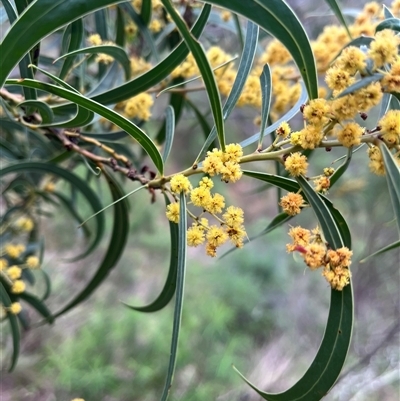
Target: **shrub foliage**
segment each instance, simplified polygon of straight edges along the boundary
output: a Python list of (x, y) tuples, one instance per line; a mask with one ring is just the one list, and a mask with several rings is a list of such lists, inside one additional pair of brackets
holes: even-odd
[[(277, 188), (279, 212), (262, 235), (285, 224), (291, 241), (282, 252), (296, 252), (310, 270), (320, 272), (330, 285), (331, 301), (325, 333), (315, 359), (301, 379), (289, 389), (279, 394), (268, 394), (241, 377), (266, 400), (319, 400), (329, 391), (340, 374), (349, 347), (353, 324), (353, 298), (351, 286), (352, 245), (348, 223), (329, 198), (329, 191), (350, 168), (354, 151), (364, 152), (372, 174), (384, 175), (400, 232), (400, 59), (399, 55), (400, 1), (394, 0), (390, 8), (369, 2), (352, 21), (343, 15), (335, 0), (327, 2), (342, 25), (328, 25), (313, 42), (292, 10), (283, 0), (214, 0), (207, 2), (160, 0), (113, 1), (109, 0), (65, 0), (3, 1), (2, 16), (11, 24), (0, 43), (1, 159), (2, 200), (0, 274), (0, 294), (3, 324), (10, 324), (11, 371), (17, 364), (22, 329), (30, 326), (28, 311), (33, 307), (43, 318), (42, 323), (51, 323), (88, 298), (118, 264), (129, 235), (129, 210), (127, 198), (142, 190), (149, 193), (149, 208), (154, 201), (165, 200), (165, 215), (158, 218), (168, 219), (171, 245), (168, 277), (161, 292), (148, 306), (125, 306), (141, 313), (157, 312), (174, 300), (171, 350), (162, 401), (174, 391), (173, 378), (178, 349), (184, 294), (187, 246), (204, 248), (204, 254), (214, 258), (228, 242), (235, 253), (249, 241), (244, 210), (228, 201), (218, 190), (220, 180), (233, 190), (243, 176)], [(87, 257), (97, 249), (107, 231), (111, 231), (101, 262), (91, 280), (58, 311), (48, 304), (52, 280), (41, 266), (45, 251), (43, 221), (48, 214), (46, 205), (65, 208), (85, 237), (86, 250), (71, 258), (73, 262)], [(192, 147), (201, 140), (197, 158), (183, 170), (165, 174), (180, 164), (178, 158), (183, 141), (174, 134), (185, 108), (190, 109), (197, 118)], [(254, 123), (260, 129), (257, 134), (245, 133), (241, 142), (233, 138), (225, 124), (234, 109), (242, 107), (260, 112)], [(206, 34), (210, 25), (228, 31), (240, 49), (239, 57), (229, 54)], [(343, 149), (341, 158), (317, 171), (312, 156), (335, 148)], [(290, 219), (311, 207), (315, 220), (310, 227), (290, 226)], [(158, 129), (150, 124), (159, 95), (169, 100)], [(113, 202), (108, 204), (91, 183), (100, 180), (108, 187)], [(208, 97), (208, 110), (204, 111), (195, 101), (204, 92)], [(112, 208), (112, 228), (107, 229), (103, 210)], [(398, 241), (376, 252), (380, 254), (400, 246)], [(123, 191), (129, 181), (136, 185), (132, 192)], [(206, 115), (212, 113), (212, 127)]]

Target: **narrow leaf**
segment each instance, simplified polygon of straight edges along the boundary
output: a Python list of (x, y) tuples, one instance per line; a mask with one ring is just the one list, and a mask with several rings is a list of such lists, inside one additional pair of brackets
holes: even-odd
[(394, 18), (394, 16), (390, 10), (386, 5), (383, 5), (384, 18), (386, 19), (393, 18)]
[(390, 29), (397, 32), (400, 32), (400, 19), (398, 18), (387, 18), (378, 24), (375, 29), (375, 33), (385, 29)]
[[(183, 93), (177, 92), (173, 92), (169, 94), (169, 99), (168, 104), (174, 109), (175, 121), (175, 125), (177, 125), (181, 115), (183, 108), (183, 106), (186, 100), (186, 96), (183, 96)], [(166, 130), (166, 121), (164, 118), (163, 123), (158, 132), (155, 138), (156, 143), (161, 144), (165, 142)], [(172, 83), (182, 82), (184, 78), (178, 77), (173, 80)]]
[(175, 118), (174, 109), (173, 107), (169, 105), (166, 110), (166, 136), (163, 153), (162, 156), (164, 164), (165, 164), (171, 151), (174, 137), (175, 127)]
[(110, 241), (105, 255), (100, 265), (95, 274), (83, 290), (78, 294), (65, 306), (59, 311), (52, 316), (55, 318), (61, 316), (74, 307), (88, 298), (104, 280), (115, 266), (120, 258), (125, 247), (129, 232), (129, 225), (128, 204), (126, 199), (117, 202), (124, 195), (121, 189), (115, 180), (104, 171), (103, 176), (107, 177), (107, 181), (114, 201), (116, 202), (113, 208), (114, 210), (112, 231)]
[(117, 6), (117, 19), (115, 27), (116, 31), (116, 35), (115, 42), (118, 46), (124, 47), (126, 40), (125, 22), (123, 13), (120, 7)]
[(384, 93), (381, 101), (378, 119), (379, 120), (386, 114), (389, 109), (391, 101), (392, 95), (388, 93)]
[(382, 154), (386, 172), (386, 176), (388, 188), (394, 211), (395, 217), (397, 221), (397, 225), (400, 233), (400, 170), (398, 160), (396, 161), (394, 157), (385, 144), (382, 141), (380, 144), (380, 150)]
[[(122, 303), (126, 306), (134, 310), (141, 312), (155, 312), (160, 310), (167, 306), (175, 293), (176, 289), (177, 281), (178, 261), (179, 247), (178, 243), (179, 233), (179, 229), (178, 224), (169, 221), (169, 226), (171, 242), (171, 248), (169, 269), (167, 278), (163, 288), (161, 292), (157, 298), (151, 303), (145, 306), (139, 307), (131, 306), (125, 303)], [(167, 207), (170, 203), (168, 197), (164, 195)]]
[(242, 51), (242, 53), (245, 47), (245, 45), (244, 36), (242, 30), (239, 18), (235, 13), (232, 13), (232, 18), (236, 29), (238, 40)]
[(159, 57), (157, 49), (152, 35), (147, 26), (142, 19), (140, 15), (136, 13), (135, 9), (133, 7), (129, 2), (124, 2), (120, 6), (129, 16), (135, 23), (137, 25), (139, 33), (141, 34), (149, 46), (152, 53), (156, 61), (158, 61)]
[[(305, 89), (304, 83), (301, 82), (302, 90), (300, 97), (296, 103), (288, 112), (274, 123), (265, 129), (263, 135), (264, 137), (269, 134), (270, 134), (276, 130), (282, 122), (288, 121), (294, 117), (294, 116), (300, 112), (301, 107), (308, 99), (306, 90)], [(252, 144), (256, 142), (260, 138), (261, 132), (259, 132), (244, 140), (240, 144), (243, 148)]]
[(291, 8), (283, 0), (249, 0), (245, 1), (235, 0), (209, 0), (210, 3), (232, 11), (245, 17), (252, 21), (279, 40), (288, 49), (297, 65), (302, 76), (310, 99), (318, 98), (318, 88), (317, 75), (314, 57), (309, 40), (303, 26)]
[(177, 12), (170, 0), (161, 0), (164, 6), (174, 22), (185, 41), (185, 42), (192, 53), (203, 79), (205, 85), (214, 119), (215, 124), (221, 149), (224, 151), (225, 147), (225, 137), (224, 120), (223, 118), (221, 101), (213, 71), (207, 58), (204, 50), (200, 43), (192, 36), (185, 22)]
[[(18, 358), (20, 350), (20, 334), (18, 322), (17, 317), (13, 314), (7, 312), (7, 318), (10, 324), (11, 333), (12, 337), (13, 350), (11, 360), (11, 364), (9, 370), (9, 372), (13, 371), (16, 365)], [(11, 306), (11, 300), (3, 284), (2, 279), (0, 282), (0, 298), (2, 303), (6, 308)]]
[[(28, 161), (20, 163), (8, 166), (0, 170), (0, 177), (9, 173), (22, 172), (31, 172), (35, 171), (49, 174), (53, 174), (66, 180), (77, 190), (79, 190), (86, 199), (94, 212), (101, 209), (101, 204), (97, 196), (91, 188), (79, 177), (67, 170), (56, 165), (44, 162), (35, 162)], [(105, 225), (103, 216), (99, 215), (96, 219), (96, 232), (97, 234), (88, 247), (86, 251), (71, 260), (77, 260), (86, 256), (90, 253), (97, 247), (104, 232)]]
[(349, 284), (341, 291), (331, 290), (331, 301), (328, 319), (323, 339), (316, 356), (310, 367), (303, 376), (296, 384), (286, 391), (281, 393), (267, 393), (262, 391), (249, 381), (235, 368), (240, 375), (261, 397), (269, 401), (320, 401), (329, 391), (337, 379), (342, 369), (348, 350), (351, 338), (353, 319), (353, 298), (351, 285)]
[(260, 76), (260, 82), (262, 99), (261, 114), (260, 136), (259, 139), (257, 149), (260, 150), (262, 149), (262, 144), (264, 133), (268, 118), (270, 110), (272, 88), (271, 71), (268, 64), (263, 66), (263, 70)]
[(329, 210), (326, 205), (323, 201), (320, 196), (303, 176), (298, 176), (297, 180), (302, 190), (306, 196), (308, 201), (312, 207), (316, 215), (322, 230), (329, 245), (334, 249), (339, 248), (343, 246), (343, 241), (341, 237), (337, 226)]
[(48, 105), (47, 103), (41, 101), (35, 100), (26, 100), (18, 104), (18, 107), (24, 108), (29, 107), (33, 109), (38, 109), (40, 114), (42, 118), (42, 124), (48, 124), (52, 122), (54, 118), (54, 115), (52, 110)]
[(191, 100), (187, 99), (185, 101), (185, 105), (189, 107), (188, 108), (192, 109), (202, 130), (204, 134), (205, 139), (207, 139), (211, 130), (211, 128), (205, 117)]
[(243, 174), (250, 177), (258, 179), (276, 186), (285, 190), (289, 192), (297, 192), (299, 189), (299, 184), (295, 180), (279, 176), (272, 174), (257, 172), (253, 171), (243, 170)]
[[(82, 43), (84, 30), (83, 25), (82, 19), (78, 19), (70, 24), (65, 30), (63, 38), (63, 43), (65, 40), (66, 46), (65, 52), (69, 53), (75, 50), (79, 49)], [(68, 74), (73, 65), (75, 57), (71, 57), (64, 60), (61, 68), (59, 74), (59, 78), (63, 80)]]
[(349, 166), (352, 159), (352, 156), (354, 152), (352, 147), (350, 147), (347, 152), (346, 158), (342, 165), (341, 165), (336, 169), (334, 173), (330, 178), (330, 187), (332, 187), (345, 172)]
[(175, 307), (174, 312), (172, 336), (170, 356), (166, 380), (162, 396), (160, 401), (166, 401), (168, 398), (172, 384), (176, 364), (177, 354), (179, 335), (181, 323), (183, 303), (185, 277), (187, 245), (187, 236), (186, 232), (187, 228), (187, 223), (186, 200), (184, 193), (181, 193), (179, 201), (180, 203), (180, 213), (178, 227), (178, 244), (176, 290)]
[[(231, 90), (225, 103), (223, 109), (223, 117), (225, 121), (228, 118), (235, 106), (241, 94), (252, 67), (257, 47), (259, 31), (258, 26), (250, 21), (248, 21), (247, 25), (245, 45), (241, 57), (236, 77)], [(214, 126), (197, 157), (194, 164), (197, 164), (203, 157), (216, 138), (217, 134)]]
[(397, 240), (397, 241), (369, 255), (360, 261), (359, 263), (364, 263), (369, 259), (373, 257), (377, 256), (393, 249), (400, 247), (400, 240)]
[(384, 75), (380, 73), (376, 73), (374, 74), (366, 77), (359, 80), (344, 90), (338, 95), (336, 96), (336, 100), (337, 99), (352, 93), (369, 85), (382, 79)]
[[(31, 58), (29, 54), (25, 54), (21, 60), (19, 64), (20, 76), (23, 78), (29, 78), (33, 79), (34, 77), (32, 72), (29, 68), (29, 66), (32, 62)], [(8, 17), (10, 24), (12, 24), (16, 21), (18, 17), (16, 12), (12, 4), (9, 0), (2, 0), (3, 5)], [(23, 88), (25, 100), (36, 100), (36, 90), (29, 88)], [(23, 6), (17, 2), (16, 5), (19, 13), (22, 13), (27, 4)], [(26, 112), (28, 116), (32, 113), (32, 109), (28, 107)], [(0, 87), (2, 86), (0, 83)]]
[(49, 84), (27, 79), (22, 81), (18, 80), (8, 80), (6, 84), (13, 85), (19, 85), (31, 87), (43, 90), (71, 101), (82, 107), (99, 114), (115, 124), (132, 136), (144, 149), (148, 154), (161, 174), (163, 173), (163, 164), (161, 156), (155, 144), (147, 135), (147, 134), (129, 120), (112, 110), (80, 94)]
[[(185, 43), (180, 43), (169, 55), (150, 70), (137, 77), (128, 82), (103, 93), (96, 95), (92, 98), (93, 100), (103, 104), (111, 104), (120, 102), (147, 90), (167, 77), (185, 58), (189, 52)], [(211, 10), (211, 6), (207, 4), (204, 7), (192, 29), (192, 33), (197, 39), (201, 34), (206, 24)]]
[(34, 295), (27, 292), (22, 292), (24, 293), (19, 294), (19, 298), (24, 301), (28, 303), (49, 323), (53, 323), (54, 320), (49, 309), (47, 307), (41, 300)]
[(93, 46), (80, 49), (72, 51), (57, 58), (54, 62), (55, 63), (60, 60), (71, 57), (81, 54), (96, 54), (103, 53), (108, 55), (112, 57), (120, 63), (123, 68), (125, 75), (125, 79), (129, 81), (131, 73), (130, 60), (127, 54), (123, 48), (115, 45), (101, 45), (97, 46)]
[(115, 0), (77, 1), (53, 0), (40, 0), (32, 3), (21, 15), (10, 28), (0, 45), (0, 52), (2, 59), (2, 67), (0, 70), (0, 88), (4, 84), (6, 79), (16, 65), (24, 56), (27, 52), (44, 38), (61, 27), (86, 15), (98, 9), (120, 2)]
[(143, 22), (146, 26), (148, 26), (151, 20), (152, 10), (152, 1), (150, 0), (142, 0), (141, 10), (140, 12), (140, 16)]
[(348, 35), (351, 40), (352, 38), (352, 36), (349, 30), (346, 20), (343, 15), (337, 1), (335, 0), (325, 0), (328, 4), (338, 19), (345, 28)]
[[(280, 213), (273, 219), (263, 231), (249, 238), (244, 240), (244, 245), (260, 237), (265, 235), (274, 230), (282, 225), (286, 222), (290, 220), (293, 216), (288, 215), (285, 213)], [(219, 257), (222, 258), (240, 248), (234, 247)]]

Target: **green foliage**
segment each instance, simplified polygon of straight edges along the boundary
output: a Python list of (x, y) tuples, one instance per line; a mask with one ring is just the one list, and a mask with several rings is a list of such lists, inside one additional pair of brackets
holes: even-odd
[[(186, 306), (184, 299), (188, 248), (205, 244), (205, 254), (214, 258), (222, 245), (230, 241), (236, 256), (249, 241), (243, 209), (227, 203), (246, 196), (246, 187), (236, 183), (244, 175), (248, 180), (265, 182), (262, 192), (277, 187), (278, 212), (257, 238), (286, 225), (293, 242), (286, 247), (312, 270), (320, 269), (331, 288), (330, 307), (322, 342), (310, 367), (296, 383), (280, 393), (265, 392), (239, 374), (262, 398), (269, 400), (320, 400), (329, 392), (339, 376), (348, 353), (353, 326), (353, 294), (350, 265), (354, 263), (350, 225), (328, 193), (358, 167), (353, 153), (366, 147), (371, 173), (386, 176), (387, 190), (400, 233), (400, 111), (398, 10), (383, 9), (383, 20), (373, 4), (358, 13), (366, 21), (361, 32), (358, 20), (348, 23), (336, 1), (327, 1), (342, 25), (324, 33), (312, 44), (301, 21), (283, 0), (215, 0), (202, 5), (167, 0), (122, 2), (102, 0), (38, 0), (31, 2), (3, 0), (2, 4), (10, 26), (0, 44), (1, 148), (2, 212), (0, 223), (0, 292), (3, 320), (9, 323), (11, 370), (16, 368), (24, 328), (29, 330), (32, 310), (42, 319), (38, 325), (51, 323), (92, 297), (101, 284), (111, 285), (110, 272), (117, 267), (131, 237), (140, 245), (149, 227), (169, 220), (169, 248), (164, 250), (162, 240), (150, 244), (163, 255), (169, 254), (169, 267), (162, 287), (145, 307), (125, 303), (123, 323), (114, 320), (113, 306), (107, 304), (88, 321), (94, 324), (81, 330), (76, 340), (67, 343), (59, 354), (50, 355), (44, 370), (59, 372), (58, 385), (74, 387), (84, 397), (103, 397), (110, 392), (120, 400), (131, 397), (119, 388), (118, 368), (128, 373), (133, 388), (153, 389), (136, 399), (166, 399), (177, 391), (173, 375), (181, 362), (190, 367), (190, 359), (212, 346), (225, 352), (211, 355), (200, 373), (222, 391), (227, 391), (218, 379), (237, 384), (227, 373), (235, 355), (251, 353), (251, 345), (243, 332), (240, 317), (251, 313), (250, 305), (258, 302), (275, 284), (285, 288), (285, 280), (277, 273), (263, 272), (261, 281), (235, 268), (260, 263), (256, 256), (235, 257), (231, 278), (217, 272), (211, 283), (198, 276), (198, 289), (192, 285)], [(82, 284), (62, 296), (64, 303), (54, 303), (51, 293), (55, 276), (41, 269), (45, 256), (46, 220), (57, 217), (58, 210), (64, 209), (80, 230), (75, 233), (78, 251), (69, 256), (68, 262), (97, 261), (90, 277), (79, 278)], [(240, 134), (228, 116), (242, 105), (260, 112), (260, 133), (245, 126)], [(218, 45), (206, 24), (214, 23), (231, 34), (234, 51), (240, 51), (239, 64)], [(186, 399), (203, 400), (217, 396), (209, 387), (191, 388), (189, 383), (184, 390)], [(285, 224), (306, 208), (312, 211), (313, 229)], [(279, 317), (264, 311), (262, 323), (249, 331), (263, 331), (267, 323), (279, 324)], [(140, 331), (146, 318), (162, 322), (153, 333)], [(184, 121), (185, 107), (193, 112), (198, 123), (190, 131)], [(140, 341), (132, 344), (133, 333), (148, 347), (141, 357), (149, 362), (139, 365), (135, 356), (142, 353)], [(337, 149), (339, 158), (324, 157), (322, 167), (315, 155)], [(400, 247), (398, 239), (373, 253), (378, 255)], [(168, 105), (154, 105), (155, 99), (169, 91)], [(272, 35), (264, 52), (260, 29)], [(128, 198), (139, 199), (140, 207), (131, 211)], [(194, 336), (199, 336), (200, 349), (190, 347)], [(247, 305), (238, 301), (250, 287)], [(164, 198), (166, 208), (156, 209), (160, 197)], [(174, 298), (174, 314), (165, 314)], [(98, 353), (98, 341), (109, 346)], [(162, 123), (152, 116), (162, 110)], [(319, 76), (325, 78), (326, 87), (319, 87)], [(216, 302), (198, 302), (206, 296)], [(251, 162), (252, 171), (241, 168)], [(214, 178), (219, 175), (227, 189)], [(113, 289), (115, 303), (119, 289)], [(331, 166), (344, 159), (337, 169)], [(149, 364), (155, 360), (160, 370)], [(274, 264), (283, 263), (277, 255)], [(129, 262), (136, 269), (136, 259)]]

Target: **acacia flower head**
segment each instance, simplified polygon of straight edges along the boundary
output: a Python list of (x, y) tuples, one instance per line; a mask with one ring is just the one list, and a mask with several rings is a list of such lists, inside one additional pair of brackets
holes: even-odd
[(385, 29), (380, 31), (375, 34), (375, 40), (371, 42), (370, 47), (368, 52), (368, 56), (373, 60), (376, 67), (381, 67), (385, 64), (394, 62), (396, 60), (398, 53), (398, 46), (400, 42), (400, 38), (396, 34), (395, 32), (389, 29)]
[(20, 313), (22, 309), (21, 304), (18, 302), (13, 302), (8, 308), (9, 312), (14, 315), (16, 315)]
[(102, 44), (102, 40), (99, 34), (95, 33), (97, 34), (94, 34), (90, 35), (87, 39), (90, 45), (94, 46), (98, 46)]
[(364, 130), (360, 125), (354, 122), (350, 122), (346, 124), (345, 123), (344, 127), (337, 132), (337, 137), (339, 141), (344, 147), (349, 147), (361, 144), (361, 138), (363, 134)]
[(314, 270), (326, 264), (325, 263), (326, 248), (325, 246), (319, 243), (312, 243), (306, 247), (306, 251), (304, 254), (304, 260), (307, 266), (312, 270)]
[(326, 74), (325, 81), (330, 89), (337, 91), (342, 91), (352, 84), (354, 82), (354, 78), (352, 77), (348, 71), (340, 67), (334, 66), (328, 70)]
[(342, 52), (336, 61), (335, 66), (339, 67), (346, 71), (351, 75), (354, 75), (358, 71), (363, 71), (366, 65), (366, 55), (360, 48), (353, 46), (347, 46)]
[(397, 57), (397, 59), (391, 66), (390, 70), (386, 73), (381, 82), (382, 87), (384, 88), (385, 92), (400, 92), (400, 57)]
[(14, 265), (14, 266), (9, 267), (6, 271), (7, 274), (11, 281), (12, 279), (13, 281), (20, 278), (22, 273), (22, 269), (19, 267)]
[(247, 235), (244, 226), (239, 226), (237, 225), (233, 227), (228, 227), (227, 226), (226, 231), (232, 243), (238, 248), (239, 248), (243, 247), (243, 243), (244, 239)]
[(319, 145), (323, 138), (323, 132), (322, 128), (314, 125), (308, 124), (305, 128), (300, 131), (292, 133), (291, 138), (291, 143), (294, 145), (298, 145), (305, 149), (314, 149)]
[(125, 115), (129, 118), (137, 118), (146, 121), (151, 117), (151, 112), (150, 110), (154, 103), (154, 101), (151, 95), (147, 93), (141, 93), (133, 97), (126, 101), (124, 111)]
[(335, 171), (336, 170), (332, 167), (327, 167), (325, 168), (324, 168), (323, 172), (326, 177), (329, 177), (333, 175)]
[(182, 174), (178, 174), (174, 176), (171, 179), (170, 183), (171, 191), (177, 194), (181, 193), (181, 192), (185, 193), (185, 194), (189, 192), (192, 188), (191, 184), (188, 178)]
[(314, 99), (309, 102), (309, 104), (304, 107), (303, 114), (306, 120), (310, 123), (314, 125), (319, 126), (323, 125), (327, 123), (329, 119), (328, 120), (327, 114), (329, 113), (330, 109), (329, 103), (325, 99), (321, 98), (319, 99)]
[(100, 63), (108, 65), (114, 61), (114, 58), (111, 56), (105, 53), (100, 53), (96, 56), (95, 61), (96, 63)]
[(217, 193), (214, 194), (214, 195), (210, 197), (206, 205), (204, 205), (204, 209), (208, 212), (212, 214), (217, 214), (222, 212), (222, 210), (225, 206), (225, 199), (221, 194)]
[(24, 292), (26, 287), (25, 282), (21, 280), (18, 280), (14, 281), (11, 287), (11, 293), (15, 294), (19, 294)]
[(368, 155), (370, 160), (369, 165), (371, 172), (377, 175), (384, 175), (385, 173), (385, 168), (381, 152), (379, 148), (380, 147), (374, 146), (368, 149)]
[(207, 255), (212, 257), (216, 257), (216, 251), (217, 247), (213, 245), (209, 242), (206, 245), (206, 253)]
[(193, 204), (194, 205), (198, 207), (206, 208), (206, 206), (210, 201), (212, 197), (211, 193), (209, 188), (202, 186), (201, 186), (194, 188), (190, 193), (190, 198)]
[(301, 227), (301, 226), (297, 226), (295, 227), (291, 227), (288, 234), (292, 239), (293, 243), (291, 244), (287, 244), (287, 252), (291, 252), (295, 251), (298, 246), (305, 248), (309, 243), (311, 238), (311, 234), (310, 230)]
[(214, 186), (214, 184), (212, 180), (208, 177), (203, 177), (199, 183), (199, 186), (205, 188), (212, 189)]
[(299, 152), (294, 152), (296, 153), (293, 153), (287, 157), (284, 163), (285, 169), (289, 172), (291, 176), (296, 177), (301, 175), (305, 175), (307, 171), (308, 165), (307, 161), (307, 157)]
[(0, 258), (0, 271), (1, 271), (5, 270), (8, 266), (8, 262), (7, 259), (3, 258)]
[(214, 148), (212, 152), (208, 151), (205, 159), (203, 163), (203, 168), (205, 172), (211, 176), (215, 175), (220, 174), (224, 166), (222, 158), (222, 151), (215, 148)]
[(235, 162), (229, 161), (228, 161), (224, 163), (224, 164), (221, 171), (221, 177), (223, 181), (228, 182), (235, 182), (239, 180), (242, 177), (243, 173), (239, 164)]
[(382, 89), (380, 82), (375, 82), (365, 87), (360, 89), (353, 94), (356, 103), (359, 111), (363, 111), (365, 112), (369, 110), (373, 107), (377, 105), (381, 102), (383, 94)]
[(34, 227), (34, 223), (32, 219), (28, 217), (23, 217), (19, 219), (15, 222), (15, 224), (16, 228), (24, 232), (31, 232)]
[(289, 124), (285, 121), (283, 122), (282, 122), (276, 130), (277, 135), (278, 135), (283, 138), (284, 138), (288, 137), (291, 132), (291, 128)]
[(315, 190), (317, 192), (325, 193), (329, 190), (330, 186), (330, 180), (328, 176), (324, 175), (314, 180)]
[(189, 246), (196, 247), (201, 244), (205, 241), (205, 237), (204, 230), (199, 225), (195, 224), (187, 230), (187, 242)]
[(328, 264), (323, 270), (322, 274), (329, 283), (334, 290), (342, 291), (344, 287), (350, 283), (351, 272), (346, 268), (340, 267), (330, 268)]
[(282, 208), (284, 212), (291, 216), (297, 215), (301, 212), (301, 208), (304, 204), (304, 200), (301, 194), (290, 192), (288, 194), (282, 197), (279, 204)]
[(232, 144), (227, 144), (225, 148), (225, 152), (223, 154), (223, 161), (226, 162), (233, 162), (238, 163), (243, 155), (243, 150), (241, 145), (237, 143), (230, 143)]
[(6, 244), (4, 248), (5, 252), (10, 258), (15, 259), (19, 258), (19, 257), (25, 250), (25, 246), (22, 244), (15, 244), (17, 245), (11, 244)]
[(346, 247), (342, 247), (335, 250), (330, 249), (327, 253), (327, 257), (329, 261), (330, 266), (333, 267), (339, 267), (337, 266), (349, 268), (347, 267), (349, 267), (351, 263), (351, 259), (353, 252)]
[(175, 202), (168, 205), (167, 208), (166, 215), (169, 221), (170, 220), (171, 222), (178, 223), (179, 221), (180, 207), (179, 202)]
[(222, 216), (224, 220), (224, 221), (228, 226), (232, 227), (241, 226), (244, 221), (244, 214), (243, 210), (239, 207), (234, 206), (230, 206), (226, 208), (225, 212)]
[(383, 134), (383, 138), (390, 147), (399, 144), (400, 140), (400, 110), (389, 110), (381, 119), (379, 122), (379, 125)]
[(216, 248), (220, 246), (225, 243), (228, 239), (228, 235), (224, 230), (222, 227), (219, 227), (215, 225), (212, 225), (208, 230), (206, 237), (207, 240), (210, 245)]
[(29, 256), (26, 260), (26, 266), (29, 268), (34, 269), (39, 267), (39, 258), (36, 256)]

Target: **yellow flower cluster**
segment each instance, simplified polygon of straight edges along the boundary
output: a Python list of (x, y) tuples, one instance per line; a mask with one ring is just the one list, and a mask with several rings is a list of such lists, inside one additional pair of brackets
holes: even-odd
[(289, 172), (291, 176), (296, 177), (302, 175), (306, 175), (307, 170), (308, 166), (307, 157), (299, 152), (294, 152), (296, 153), (293, 153), (287, 157), (284, 163), (285, 169)]
[(225, 152), (215, 148), (211, 151), (208, 151), (205, 159), (203, 163), (203, 168), (204, 172), (211, 176), (217, 175), (221, 175), (221, 179), (226, 182), (236, 182), (242, 177), (242, 171), (239, 163), (240, 159), (243, 155), (243, 151), (240, 144), (228, 144), (225, 149)]
[(306, 205), (305, 204), (304, 199), (301, 194), (290, 192), (287, 195), (282, 197), (279, 204), (282, 208), (283, 212), (287, 213), (288, 215), (293, 216), (298, 214), (301, 212), (301, 208)]
[(22, 217), (16, 221), (15, 223), (15, 227), (18, 231), (27, 232), (31, 232), (34, 227), (34, 223), (32, 219), (28, 217)]
[(312, 271), (323, 267), (322, 274), (329, 283), (333, 289), (340, 291), (350, 283), (351, 273), (349, 269), (351, 262), (352, 251), (345, 247), (334, 250), (328, 249), (322, 238), (321, 234), (318, 228), (310, 231), (299, 226), (290, 228), (289, 235), (292, 239), (292, 243), (287, 245), (288, 252), (292, 252), (296, 251), (301, 254), (306, 264)]
[[(203, 210), (198, 217), (189, 212), (189, 215), (195, 220), (191, 227), (187, 230), (187, 241), (189, 246), (196, 247), (206, 242), (206, 251), (207, 255), (214, 257), (218, 248), (229, 240), (237, 247), (242, 247), (246, 232), (243, 225), (244, 219), (244, 214), (242, 209), (238, 207), (232, 206), (225, 207), (225, 198), (221, 194), (210, 192), (214, 186), (213, 181), (208, 177), (203, 177), (200, 181), (197, 187), (193, 188), (188, 178), (181, 174), (177, 174), (170, 179), (170, 189), (173, 194), (178, 194), (182, 193), (187, 194), (190, 198), (190, 204)], [(223, 180), (233, 182), (240, 178), (242, 173), (240, 169), (239, 160), (243, 153), (239, 144), (230, 144), (225, 147), (225, 152), (215, 149), (211, 152), (209, 152), (203, 164), (203, 170), (210, 175), (221, 174)], [(169, 220), (175, 223), (179, 223), (179, 202), (175, 202), (167, 205), (166, 215)], [(210, 225), (208, 219), (202, 216), (204, 213), (208, 213), (220, 223), (220, 225)]]
[[(2, 252), (5, 257), (0, 258), (0, 274), (9, 281), (11, 286), (10, 291), (14, 294), (19, 294), (25, 291), (26, 285), (22, 278), (23, 269), (27, 268), (30, 269), (35, 269), (40, 267), (39, 257), (31, 255), (27, 257), (23, 263), (21, 258), (26, 248), (23, 244), (13, 244), (9, 243), (4, 245)], [(12, 263), (10, 267), (10, 262)]]
[(153, 99), (151, 95), (146, 93), (140, 93), (140, 94), (131, 98), (125, 102), (124, 111), (125, 115), (129, 118), (138, 118), (145, 121), (149, 120), (151, 116), (151, 112), (150, 110), (154, 103)]
[(382, 133), (382, 137), (386, 144), (389, 148), (393, 148), (400, 143), (400, 110), (389, 110), (381, 119), (378, 124)]
[(25, 250), (25, 246), (22, 244), (13, 244), (9, 243), (4, 246), (4, 250), (7, 255), (12, 259), (18, 259), (20, 256)]
[(385, 173), (385, 169), (382, 155), (380, 150), (378, 146), (371, 146), (368, 150), (368, 156), (370, 160), (369, 165), (371, 172), (377, 175), (384, 175)]
[[(90, 45), (94, 46), (105, 45), (114, 45), (114, 43), (110, 41), (103, 41), (99, 34), (91, 34), (87, 39)], [(109, 64), (114, 61), (113, 57), (107, 54), (103, 53), (99, 53), (95, 58), (95, 62), (98, 63)]]
[(147, 62), (141, 57), (131, 56), (130, 61), (131, 73), (132, 77), (138, 76), (147, 71), (152, 67), (151, 63)]
[(22, 309), (21, 304), (18, 302), (13, 302), (8, 309), (10, 313), (15, 315), (20, 313)]

